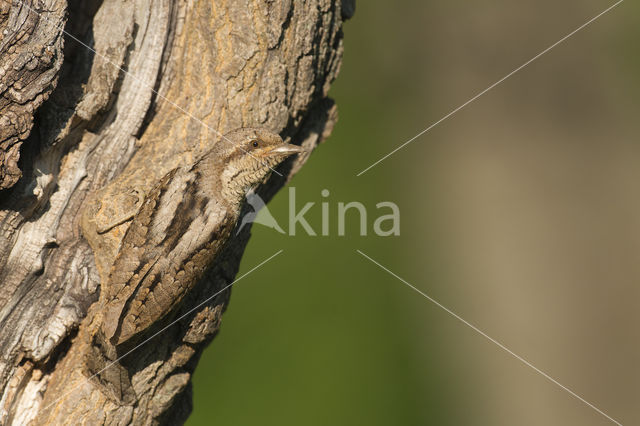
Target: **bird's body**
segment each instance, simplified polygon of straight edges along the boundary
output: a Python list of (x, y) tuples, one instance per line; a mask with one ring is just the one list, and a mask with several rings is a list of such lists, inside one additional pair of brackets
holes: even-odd
[(174, 307), (202, 275), (220, 249), (219, 245), (228, 238), (238, 217), (238, 208), (228, 205), (220, 196), (216, 185), (209, 185), (213, 191), (203, 192), (199, 173), (193, 169), (176, 169), (169, 173), (144, 201), (140, 211), (134, 218), (129, 231), (123, 240), (121, 252), (117, 257), (109, 277), (110, 282), (126, 283), (124, 287), (116, 288), (109, 286), (111, 290), (118, 290), (115, 294), (105, 294), (106, 309), (103, 330), (106, 337), (114, 344), (120, 344), (147, 327)]
[(133, 217), (101, 295), (104, 311), (101, 329), (106, 341), (115, 346), (119, 345), (145, 330), (177, 306), (203, 275), (231, 236), (239, 216), (243, 200), (248, 190), (263, 181), (270, 170), (288, 156), (301, 151), (299, 147), (283, 143), (278, 135), (260, 129), (242, 129), (225, 136), (214, 148), (193, 165), (172, 170), (147, 194), (139, 210)]

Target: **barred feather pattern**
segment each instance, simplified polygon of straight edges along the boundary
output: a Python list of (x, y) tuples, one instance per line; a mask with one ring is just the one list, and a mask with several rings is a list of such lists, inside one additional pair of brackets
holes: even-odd
[(123, 240), (121, 249), (110, 272), (103, 299), (106, 308), (102, 328), (105, 337), (114, 345), (121, 344), (147, 328), (174, 308), (199, 280), (220, 251), (222, 242), (227, 241), (238, 218), (239, 206), (231, 206), (221, 197), (220, 180), (205, 179), (212, 175), (202, 168), (211, 166), (210, 162), (202, 161), (193, 166), (175, 169), (168, 173), (146, 197), (140, 210), (133, 220)]

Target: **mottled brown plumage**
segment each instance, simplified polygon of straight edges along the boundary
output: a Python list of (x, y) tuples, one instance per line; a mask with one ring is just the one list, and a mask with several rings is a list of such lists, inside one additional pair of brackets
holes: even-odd
[(248, 190), (262, 182), (271, 169), (290, 155), (301, 151), (300, 147), (283, 143), (279, 135), (260, 129), (240, 129), (225, 136), (216, 146), (193, 165), (172, 170), (147, 194), (139, 210), (133, 217), (101, 295), (104, 311), (101, 328), (105, 340), (116, 347), (145, 330), (176, 307), (214, 261), (222, 246), (229, 238), (238, 219), (242, 202)]

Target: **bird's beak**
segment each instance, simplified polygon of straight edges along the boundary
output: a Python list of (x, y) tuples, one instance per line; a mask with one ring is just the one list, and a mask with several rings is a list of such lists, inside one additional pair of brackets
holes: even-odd
[(289, 144), (282, 144), (268, 151), (268, 155), (288, 156), (291, 155), (306, 152), (306, 150), (300, 146)]

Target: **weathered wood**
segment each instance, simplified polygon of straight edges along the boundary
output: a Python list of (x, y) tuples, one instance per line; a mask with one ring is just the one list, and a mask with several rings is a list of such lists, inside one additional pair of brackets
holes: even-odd
[[(336, 0), (211, 0), (202, 2), (133, 0), (70, 1), (67, 9), (64, 1), (0, 0), (0, 187), (5, 188), (0, 197), (0, 424), (84, 423), (171, 423), (183, 421), (190, 411), (190, 378), (200, 354), (216, 333), (230, 293), (226, 291), (141, 348), (127, 362), (137, 400), (135, 406), (115, 404), (81, 374), (77, 349), (88, 343), (80, 326), (90, 310), (96, 310), (101, 281), (130, 222), (125, 222), (106, 233), (97, 257), (79, 231), (82, 208), (97, 200), (118, 205), (132, 181), (152, 183), (177, 166), (189, 164), (219, 141), (219, 134), (240, 127), (265, 127), (311, 150), (329, 135), (337, 117), (335, 105), (327, 96), (331, 81), (337, 76), (342, 54), (342, 22), (353, 13), (353, 2)], [(189, 294), (174, 315), (181, 315), (232, 281), (250, 233), (245, 229), (227, 245), (223, 256)], [(280, 169), (284, 177), (273, 176), (260, 191), (268, 199), (302, 166), (308, 156), (300, 156)], [(63, 389), (59, 377), (67, 378)]]

